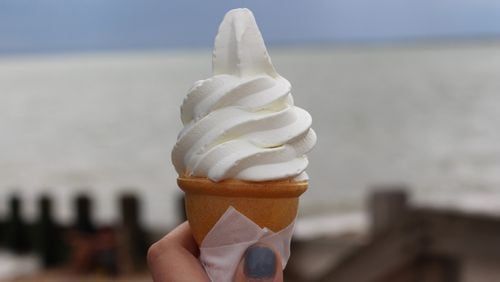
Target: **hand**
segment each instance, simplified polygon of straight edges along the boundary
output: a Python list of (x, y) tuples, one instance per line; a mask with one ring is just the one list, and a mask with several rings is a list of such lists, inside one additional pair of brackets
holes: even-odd
[[(188, 223), (184, 222), (160, 240), (151, 246), (148, 252), (148, 263), (150, 271), (155, 282), (169, 282), (186, 281), (195, 282), (210, 281), (207, 275), (198, 259), (199, 251), (197, 244), (194, 240)], [(235, 276), (235, 282), (252, 281), (260, 281), (279, 282), (283, 281), (283, 276), (281, 264), (279, 258), (271, 248), (263, 245), (254, 245), (247, 249), (245, 254), (239, 264)]]

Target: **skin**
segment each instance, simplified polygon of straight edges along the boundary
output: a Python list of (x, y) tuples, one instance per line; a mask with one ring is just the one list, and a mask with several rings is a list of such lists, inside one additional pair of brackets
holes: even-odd
[[(169, 233), (160, 240), (151, 246), (148, 252), (148, 263), (150, 271), (152, 275), (153, 281), (158, 282), (189, 282), (201, 282), (210, 281), (202, 266), (198, 260), (199, 250), (197, 245), (192, 236), (191, 230), (188, 223), (184, 222)], [(249, 281), (261, 281), (283, 282), (283, 274), (280, 260), (277, 258), (276, 274), (273, 280), (260, 280), (248, 279), (244, 274), (243, 268), (244, 262), (244, 257), (239, 264), (236, 272), (234, 281), (238, 282)]]

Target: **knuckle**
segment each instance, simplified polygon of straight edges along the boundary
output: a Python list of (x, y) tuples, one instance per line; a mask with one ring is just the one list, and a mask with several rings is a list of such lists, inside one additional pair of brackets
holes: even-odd
[(160, 256), (161, 252), (161, 248), (158, 241), (149, 247), (147, 254), (147, 259), (149, 264), (151, 264), (153, 262)]
[(148, 264), (154, 264), (158, 259), (159, 261), (160, 257), (166, 255), (171, 248), (172, 243), (171, 243), (168, 235), (151, 245), (148, 250), (147, 254), (147, 258)]

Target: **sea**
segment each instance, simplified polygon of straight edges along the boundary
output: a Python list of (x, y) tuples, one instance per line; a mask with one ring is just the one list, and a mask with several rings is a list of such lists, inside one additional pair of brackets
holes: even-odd
[[(291, 82), (295, 104), (311, 112), (319, 143), (309, 155), (310, 188), (301, 198), (300, 218), (320, 218), (321, 224), (310, 224), (306, 229), (320, 228), (327, 222), (336, 227), (335, 218), (341, 218), (344, 223), (359, 220), (348, 215), (363, 213), (371, 190), (392, 187), (407, 187), (412, 203), (484, 213), (500, 213), (500, 42), (460, 42), (446, 43), (405, 44), (394, 46), (318, 46), (269, 49), (277, 71)], [(119, 216), (118, 197), (125, 193), (135, 193), (141, 200), (142, 216), (145, 226), (164, 228), (177, 224), (180, 192), (176, 184), (176, 174), (170, 160), (170, 153), (181, 127), (179, 106), (194, 81), (211, 76), (211, 50), (169, 50), (155, 51), (38, 55), (13, 55), (0, 57), (0, 218), (6, 214), (8, 197), (18, 194), (23, 200), (23, 213), (30, 220), (37, 215), (37, 199), (42, 195), (50, 195), (54, 200), (55, 217), (62, 222), (70, 222), (74, 216), (72, 207), (74, 196), (84, 193), (93, 197), (94, 217), (102, 224), (114, 222)]]

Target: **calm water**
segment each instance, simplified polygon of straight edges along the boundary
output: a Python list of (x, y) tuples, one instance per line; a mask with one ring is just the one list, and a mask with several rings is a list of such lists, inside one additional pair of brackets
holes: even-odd
[[(296, 49), (272, 49), (271, 54), (278, 71), (292, 82), (295, 103), (312, 113), (314, 127), (319, 137), (318, 145), (310, 155), (311, 187), (303, 198), (303, 214), (350, 211), (362, 208), (365, 193), (375, 183), (407, 183), (412, 187), (415, 198), (421, 202), (491, 210), (500, 209), (496, 204), (500, 199), (500, 44), (475, 45), (348, 49), (338, 48)], [(144, 217), (149, 225), (165, 225), (174, 222), (174, 200), (178, 193), (174, 170), (170, 162), (170, 152), (180, 128), (179, 107), (188, 89), (194, 81), (210, 76), (211, 51), (206, 50), (189, 53), (173, 52), (157, 53), (11, 58), (0, 58), (0, 212), (5, 209), (4, 198), (15, 190), (27, 200), (27, 216), (34, 214), (33, 200), (43, 192), (53, 194), (57, 201), (57, 215), (62, 221), (71, 219), (70, 199), (76, 193), (87, 190), (96, 196), (97, 217), (105, 222), (117, 217), (114, 197), (122, 191), (137, 191), (144, 200)]]

